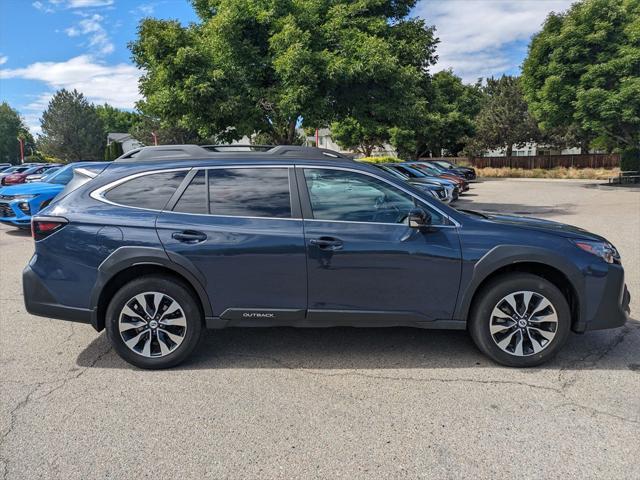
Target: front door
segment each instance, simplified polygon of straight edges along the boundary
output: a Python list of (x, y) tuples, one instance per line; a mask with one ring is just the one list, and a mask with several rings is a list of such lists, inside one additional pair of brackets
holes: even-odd
[[(459, 286), (461, 262), (459, 241), (456, 227), (438, 210), (377, 176), (337, 167), (297, 167), (305, 220), (305, 235), (308, 252), (308, 320), (333, 324), (385, 325), (429, 322), (452, 319)], [(423, 231), (408, 227), (407, 214), (417, 206), (424, 208), (432, 215), (433, 228)]]
[(211, 168), (198, 171), (178, 201), (158, 217), (156, 228), (164, 247), (172, 258), (181, 257), (191, 263), (204, 277), (214, 316), (240, 324), (284, 324), (304, 318), (306, 307), (306, 258), (302, 224), (297, 196), (292, 200), (290, 182), (294, 182), (292, 167), (247, 167)]

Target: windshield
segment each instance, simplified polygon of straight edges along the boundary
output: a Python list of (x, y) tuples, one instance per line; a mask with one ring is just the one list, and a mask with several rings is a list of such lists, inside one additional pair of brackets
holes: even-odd
[(4, 171), (3, 173), (20, 173), (28, 169), (30, 167), (18, 166), (13, 166), (15, 167), (11, 167)]
[(437, 172), (442, 173), (446, 172), (444, 168), (433, 163), (428, 163), (430, 164), (423, 164), (419, 166), (425, 168), (430, 168), (431, 170)]
[(378, 165), (378, 167), (391, 174), (395, 176), (404, 180), (408, 179), (409, 177), (401, 172), (392, 167), (384, 165)]
[(452, 169), (452, 168), (456, 168), (455, 165), (445, 161), (436, 161), (435, 164), (443, 168)]
[(442, 172), (430, 166), (422, 165), (424, 164), (418, 164), (420, 165), (415, 165), (415, 168), (421, 172), (421, 173), (430, 175), (431, 176), (439, 176)]
[(43, 179), (44, 182), (54, 184), (62, 185), (66, 185), (70, 181), (73, 176), (73, 165), (67, 165), (67, 166), (60, 168), (50, 175)]
[(46, 181), (46, 179), (50, 177), (61, 168), (59, 167), (53, 167), (46, 170), (46, 171), (42, 173), (41, 179), (42, 181)]

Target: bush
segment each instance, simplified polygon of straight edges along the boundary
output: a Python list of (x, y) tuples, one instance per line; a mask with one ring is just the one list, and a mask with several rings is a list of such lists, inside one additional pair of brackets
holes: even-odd
[(391, 156), (378, 156), (374, 157), (365, 157), (358, 159), (360, 161), (370, 163), (389, 163), (400, 162), (403, 160), (399, 158)]
[(504, 167), (500, 168), (487, 167), (485, 168), (477, 168), (476, 170), (478, 177), (509, 178), (535, 178), (558, 179), (598, 179), (603, 180), (618, 175), (619, 169), (600, 169), (586, 168), (582, 169), (561, 167), (550, 169), (528, 169)]
[(621, 157), (620, 167), (622, 171), (640, 171), (640, 149), (636, 148), (627, 148), (622, 152)]

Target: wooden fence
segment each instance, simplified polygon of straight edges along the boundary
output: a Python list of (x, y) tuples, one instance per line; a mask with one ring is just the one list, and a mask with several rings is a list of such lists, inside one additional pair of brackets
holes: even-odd
[[(529, 169), (541, 168), (542, 169), (550, 169), (558, 167), (575, 168), (614, 168), (620, 166), (620, 154), (578, 154), (576, 155), (555, 155), (533, 156), (489, 157), (479, 157), (463, 158), (457, 159), (478, 168), (490, 167), (497, 168), (507, 167)], [(455, 159), (447, 159), (451, 162)]]

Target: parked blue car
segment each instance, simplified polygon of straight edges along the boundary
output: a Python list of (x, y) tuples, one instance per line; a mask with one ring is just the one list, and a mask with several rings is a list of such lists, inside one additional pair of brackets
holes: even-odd
[(227, 151), (191, 145), (166, 145), (128, 151), (89, 182), (75, 179), (85, 169), (78, 169), (68, 188), (32, 220), (35, 253), (22, 273), (25, 307), (30, 314), (92, 324), (97, 331), (105, 330), (116, 352), (131, 364), (144, 368), (165, 368), (179, 364), (195, 350), (204, 328), (295, 326), (411, 327), (468, 330), (477, 346), (492, 359), (507, 366), (526, 367), (538, 365), (555, 355), (573, 332), (622, 327), (628, 319), (630, 299), (619, 254), (605, 238), (575, 227), (541, 219), (455, 210), (403, 179), (326, 149), (281, 145), (265, 151)]
[(82, 167), (105, 167), (108, 162), (75, 162), (61, 168), (40, 182), (22, 184), (0, 188), (0, 222), (21, 228), (30, 229), (31, 217), (49, 204), (55, 196), (59, 194), (72, 179), (74, 169)]

